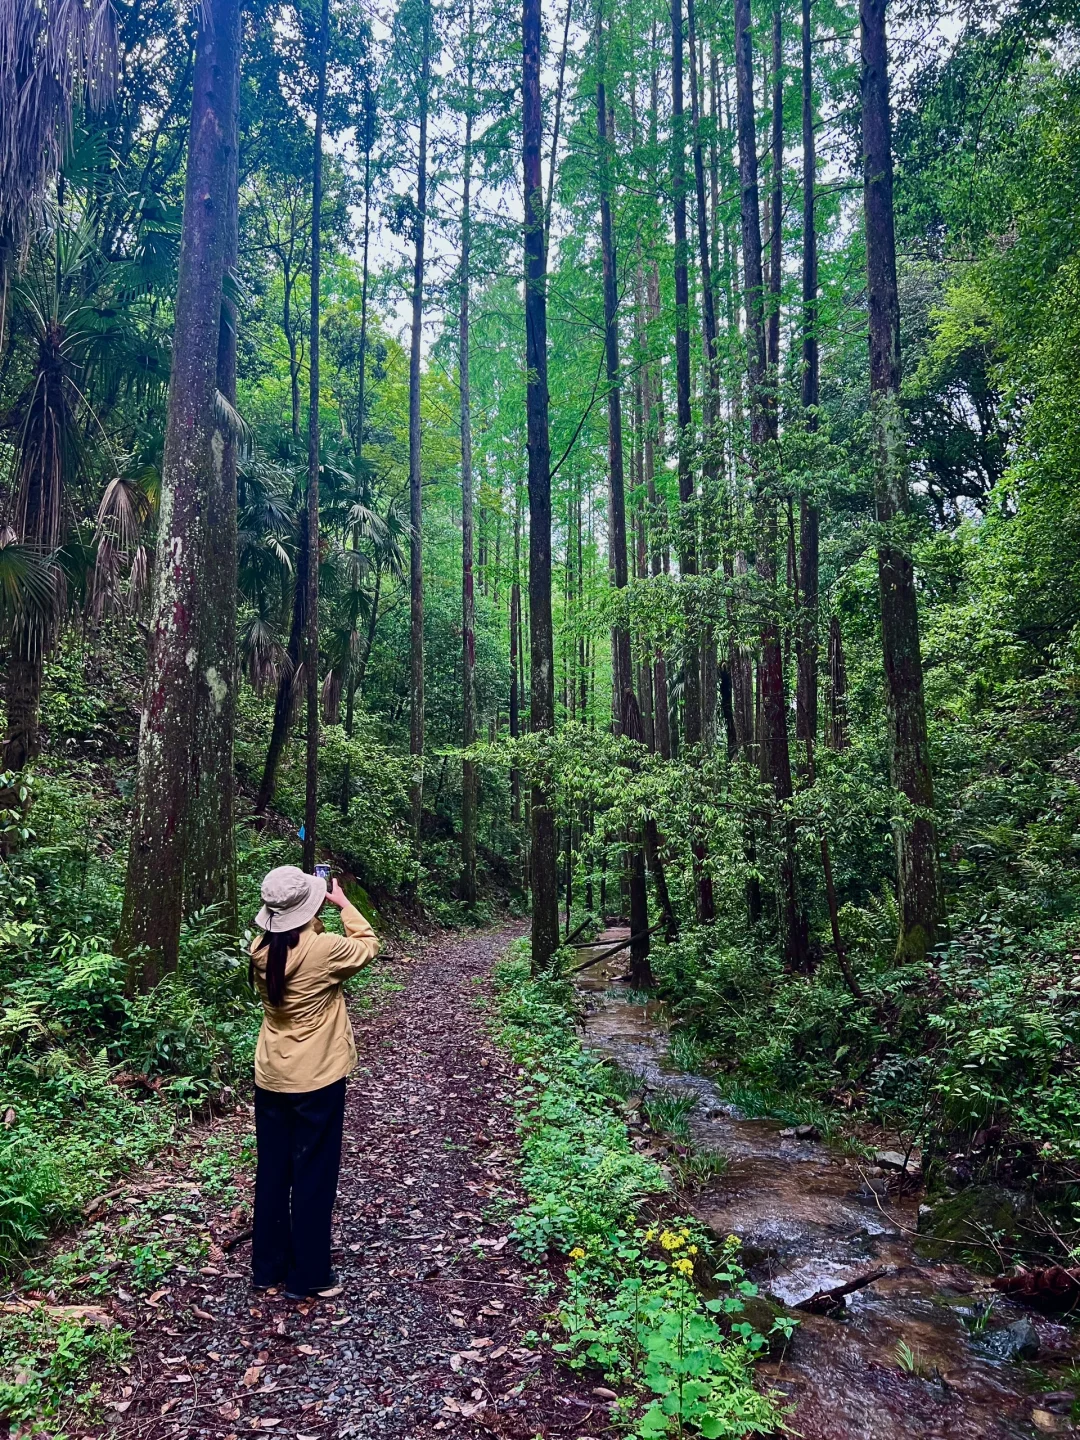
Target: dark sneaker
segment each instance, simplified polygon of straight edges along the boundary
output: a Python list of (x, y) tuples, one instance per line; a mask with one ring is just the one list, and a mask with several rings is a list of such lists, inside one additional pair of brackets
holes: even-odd
[(328, 1285), (304, 1291), (295, 1291), (287, 1288), (284, 1292), (287, 1298), (301, 1300), (315, 1298), (332, 1298), (342, 1293), (343, 1287), (339, 1282), (337, 1273), (331, 1270)]

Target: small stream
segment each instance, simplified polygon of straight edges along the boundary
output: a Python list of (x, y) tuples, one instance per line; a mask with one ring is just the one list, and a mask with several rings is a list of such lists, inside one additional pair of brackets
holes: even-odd
[[(585, 1043), (639, 1077), (649, 1090), (691, 1095), (698, 1101), (688, 1121), (695, 1146), (727, 1156), (725, 1172), (696, 1190), (692, 1210), (718, 1236), (739, 1235), (749, 1275), (766, 1295), (788, 1309), (817, 1293), (882, 1268), (885, 1276), (847, 1296), (842, 1309), (828, 1316), (799, 1312), (800, 1324), (786, 1353), (759, 1366), (762, 1373), (795, 1407), (788, 1423), (805, 1440), (1014, 1440), (1048, 1434), (1080, 1434), (1060, 1411), (1069, 1409), (1059, 1374), (1076, 1352), (1075, 1336), (1065, 1325), (1016, 1306), (991, 1290), (988, 1279), (959, 1265), (931, 1263), (919, 1255), (915, 1245), (919, 1195), (877, 1197), (855, 1161), (819, 1141), (798, 1138), (777, 1122), (740, 1116), (707, 1078), (675, 1070), (668, 1057), (668, 1039), (658, 1006), (630, 1003), (618, 979), (626, 965), (625, 952), (575, 977), (586, 1006)], [(997, 1358), (1011, 1350), (1007, 1328), (1026, 1321), (1038, 1332), (1039, 1353), (1035, 1364)], [(984, 1331), (976, 1323), (990, 1302), (994, 1307)], [(625, 939), (626, 930), (610, 930), (599, 941)], [(901, 1364), (905, 1345), (913, 1358), (915, 1372)]]

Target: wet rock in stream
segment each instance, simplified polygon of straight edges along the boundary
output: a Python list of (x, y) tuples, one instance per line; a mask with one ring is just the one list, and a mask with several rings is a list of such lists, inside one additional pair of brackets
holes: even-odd
[(1030, 1318), (1024, 1317), (1003, 1328), (992, 1331), (984, 1337), (981, 1347), (985, 1353), (995, 1358), (1006, 1361), (1019, 1360), (1030, 1361), (1036, 1359), (1042, 1349), (1038, 1332)]
[[(586, 1003), (586, 1044), (637, 1076), (642, 1090), (694, 1097), (687, 1123), (695, 1146), (728, 1157), (724, 1172), (695, 1188), (689, 1200), (696, 1216), (718, 1235), (739, 1235), (745, 1262), (766, 1303), (792, 1309), (801, 1302), (880, 1270), (880, 1277), (846, 1295), (828, 1315), (801, 1312), (793, 1342), (760, 1366), (763, 1381), (789, 1396), (793, 1409), (788, 1424), (804, 1440), (1026, 1440), (1070, 1422), (1041, 1408), (1029, 1397), (1031, 1356), (1062, 1365), (1076, 1353), (1073, 1335), (1063, 1325), (1031, 1320), (1013, 1301), (993, 1296), (989, 1281), (960, 1265), (959, 1234), (938, 1235), (935, 1255), (924, 1253), (933, 1216), (920, 1213), (915, 1157), (883, 1149), (872, 1168), (831, 1151), (807, 1128), (740, 1116), (710, 1079), (679, 1071), (671, 1062), (660, 1008), (631, 1002), (609, 983), (611, 973), (603, 962), (577, 979)], [(1005, 1213), (1000, 1196), (990, 1198), (984, 1220), (999, 1221)], [(1054, 1377), (1044, 1377), (1041, 1389), (1050, 1390)], [(993, 1329), (984, 1328), (993, 1304)]]

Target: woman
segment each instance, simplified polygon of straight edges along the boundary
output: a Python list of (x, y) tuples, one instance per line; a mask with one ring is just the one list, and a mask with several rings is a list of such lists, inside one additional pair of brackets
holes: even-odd
[[(264, 932), (251, 946), (251, 977), (263, 1001), (264, 1014), (255, 1056), (255, 1115), (258, 1154), (252, 1255), (253, 1285), (259, 1289), (283, 1285), (288, 1296), (300, 1298), (334, 1289), (337, 1280), (331, 1268), (331, 1221), (340, 1163), (346, 1078), (358, 1062), (341, 983), (379, 953), (379, 943), (369, 923), (348, 900), (335, 879), (328, 893), (325, 881), (288, 865), (269, 871), (261, 886), (263, 904), (255, 923)], [(340, 909), (345, 937), (326, 933), (316, 915), (326, 901)]]

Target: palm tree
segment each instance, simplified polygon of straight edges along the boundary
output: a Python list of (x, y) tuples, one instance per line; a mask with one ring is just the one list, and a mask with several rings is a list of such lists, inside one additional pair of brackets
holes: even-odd
[(37, 0), (0, 0), (0, 350), (4, 341), (9, 273), (26, 239), (40, 221), (43, 201), (58, 172), (71, 133), (73, 105), (77, 96), (93, 111), (112, 101), (116, 69), (116, 26), (112, 0), (60, 0), (45, 6)]
[[(138, 375), (150, 389), (164, 384), (165, 366), (138, 320), (132, 297), (128, 264), (103, 257), (90, 221), (83, 218), (70, 225), (61, 216), (40, 233), (25, 272), (11, 288), (13, 327), (26, 341), (33, 357), (28, 380), (14, 408), (15, 535), (20, 544), (58, 562), (66, 524), (65, 492), (93, 458), (93, 438), (102, 429), (86, 398), (92, 386), (100, 394), (114, 393), (122, 377)], [(59, 621), (63, 577), (60, 563), (53, 563), (53, 605), (24, 612), (13, 626), (7, 689), (8, 726), (4, 758), (5, 769), (20, 770), (39, 751), (38, 720), (43, 659), (54, 639)], [(112, 501), (121, 493), (114, 487)]]

